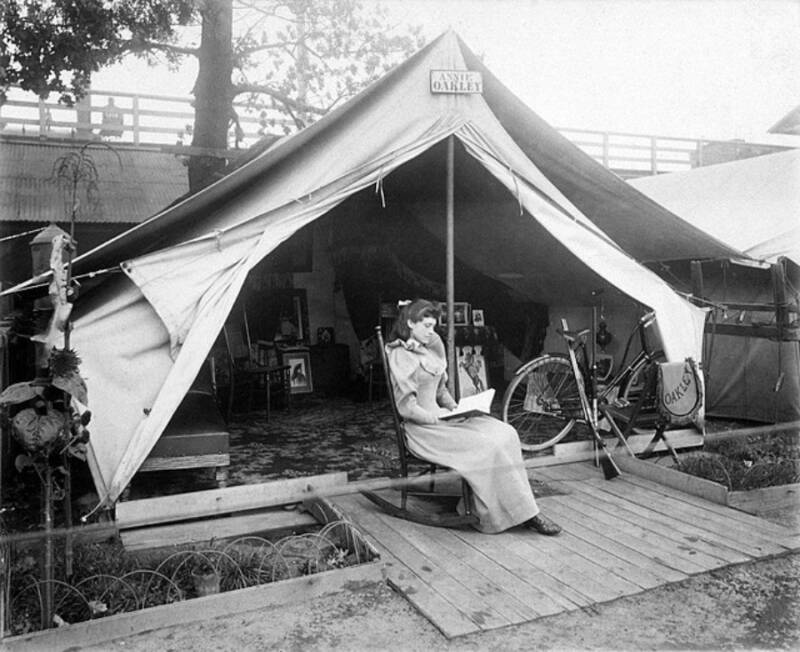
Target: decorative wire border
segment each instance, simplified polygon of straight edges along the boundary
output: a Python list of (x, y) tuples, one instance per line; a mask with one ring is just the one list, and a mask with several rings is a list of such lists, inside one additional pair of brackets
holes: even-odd
[[(60, 580), (34, 580), (19, 590), (8, 600), (6, 636), (37, 631), (34, 621), (35, 612), (30, 611), (31, 603), (38, 607), (38, 630), (75, 623), (198, 597), (192, 582), (193, 571), (200, 570), (217, 576), (221, 592), (276, 582), (281, 580), (364, 563), (374, 558), (362, 534), (354, 524), (344, 519), (327, 523), (319, 532), (287, 536), (275, 542), (255, 535), (242, 536), (215, 548), (212, 540), (206, 547), (174, 551), (159, 562), (155, 569), (139, 568), (119, 576), (103, 573), (89, 575), (73, 584)], [(44, 591), (49, 583), (53, 594), (53, 623), (44, 624)]]

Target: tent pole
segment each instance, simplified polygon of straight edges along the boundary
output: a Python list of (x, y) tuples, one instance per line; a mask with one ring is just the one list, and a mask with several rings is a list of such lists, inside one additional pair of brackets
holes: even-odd
[(447, 354), (449, 366), (448, 391), (458, 400), (455, 347), (454, 304), (454, 137), (450, 135), (447, 141), (446, 213), (447, 217), (446, 230), (446, 281), (447, 303)]

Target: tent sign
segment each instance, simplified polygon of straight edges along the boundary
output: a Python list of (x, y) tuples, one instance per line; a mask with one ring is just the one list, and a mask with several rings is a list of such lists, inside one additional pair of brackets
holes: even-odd
[(453, 70), (430, 70), (430, 92), (434, 94), (482, 94), (483, 90), (482, 76), (480, 72), (475, 71)]

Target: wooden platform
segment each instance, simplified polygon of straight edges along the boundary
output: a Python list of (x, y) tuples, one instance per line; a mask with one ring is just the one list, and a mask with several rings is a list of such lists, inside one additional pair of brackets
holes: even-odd
[(718, 568), (800, 549), (800, 533), (745, 513), (698, 498), (628, 473), (611, 481), (604, 480), (601, 471), (587, 462), (533, 469), (530, 474), (563, 494), (537, 498), (542, 510), (564, 527), (559, 537), (546, 537), (520, 527), (498, 535), (485, 535), (471, 529), (455, 530), (427, 527), (388, 516), (359, 494), (336, 497), (333, 502), (362, 529), (386, 562), (386, 579), (446, 636), (451, 637), (498, 628), (614, 600)]

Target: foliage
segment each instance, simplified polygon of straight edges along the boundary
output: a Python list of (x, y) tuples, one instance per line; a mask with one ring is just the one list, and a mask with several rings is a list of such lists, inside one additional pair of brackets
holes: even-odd
[(63, 194), (65, 202), (65, 213), (71, 219), (75, 218), (81, 203), (88, 210), (94, 208), (99, 200), (99, 189), (98, 184), (100, 176), (97, 165), (88, 150), (92, 147), (102, 147), (114, 153), (121, 169), (123, 164), (118, 153), (108, 143), (88, 143), (74, 151), (68, 152), (54, 161), (52, 170), (51, 181), (57, 185)]
[(702, 452), (682, 456), (677, 468), (683, 472), (724, 484), (729, 490), (745, 490), (800, 482), (800, 435), (793, 433), (782, 433), (771, 436), (755, 436), (744, 439), (722, 440), (716, 443), (708, 444)]
[(16, 464), (18, 471), (32, 465), (39, 473), (41, 464), (48, 463), (51, 455), (65, 453), (85, 460), (89, 432), (86, 427), (92, 417), (88, 410), (80, 413), (71, 407), (64, 405), (64, 393), (77, 399), (85, 405), (87, 401), (85, 383), (79, 373), (80, 358), (70, 349), (59, 350), (52, 349), (49, 359), (49, 378), (11, 384), (0, 395), (0, 407), (10, 422), (12, 434), (29, 454), (17, 457)]
[[(77, 3), (72, 0), (22, 0), (16, 3), (4, 3), (0, 17), (0, 106), (9, 85), (16, 84), (43, 97), (54, 91), (69, 105), (86, 93), (93, 72), (115, 63), (129, 54), (178, 67), (187, 55), (198, 59), (198, 77), (194, 87), (195, 115), (192, 146), (224, 150), (230, 125), (239, 126), (232, 101), (243, 94), (261, 111), (263, 127), (273, 129), (282, 123), (285, 132), (303, 127), (364, 87), (423, 44), (419, 27), (401, 30), (389, 24), (386, 12), (378, 5), (365, 6), (358, 0), (263, 0), (259, 2), (238, 1), (234, 17), (234, 0), (87, 0)], [(204, 178), (221, 167), (222, 161), (206, 156), (192, 156), (189, 167), (190, 185), (196, 190)]]
[(155, 39), (170, 42), (175, 38), (174, 26), (189, 24), (195, 4), (189, 0), (126, 0), (119, 2), (59, 0), (24, 0), (20, 2), (3, 2), (0, 17), (0, 103), (4, 100), (3, 91), (10, 85), (18, 85), (44, 98), (51, 92), (59, 93), (61, 101), (68, 105), (84, 95), (93, 73), (102, 67), (117, 62), (127, 52), (141, 52), (148, 40)]
[[(203, 573), (216, 575), (220, 591), (227, 591), (369, 562), (372, 557), (364, 550), (360, 534), (349, 522), (337, 521), (324, 526), (318, 532), (288, 536), (274, 541), (254, 535), (229, 541), (136, 552), (126, 551), (117, 539), (75, 546), (74, 574), (68, 581), (50, 580), (54, 590), (54, 623), (62, 625), (189, 599), (203, 595), (194, 575)], [(24, 549), (17, 551), (11, 570), (10, 624), (12, 633), (19, 634), (40, 629), (41, 597), (45, 581), (39, 579), (35, 555)], [(64, 559), (56, 559), (55, 577), (64, 577)]]

